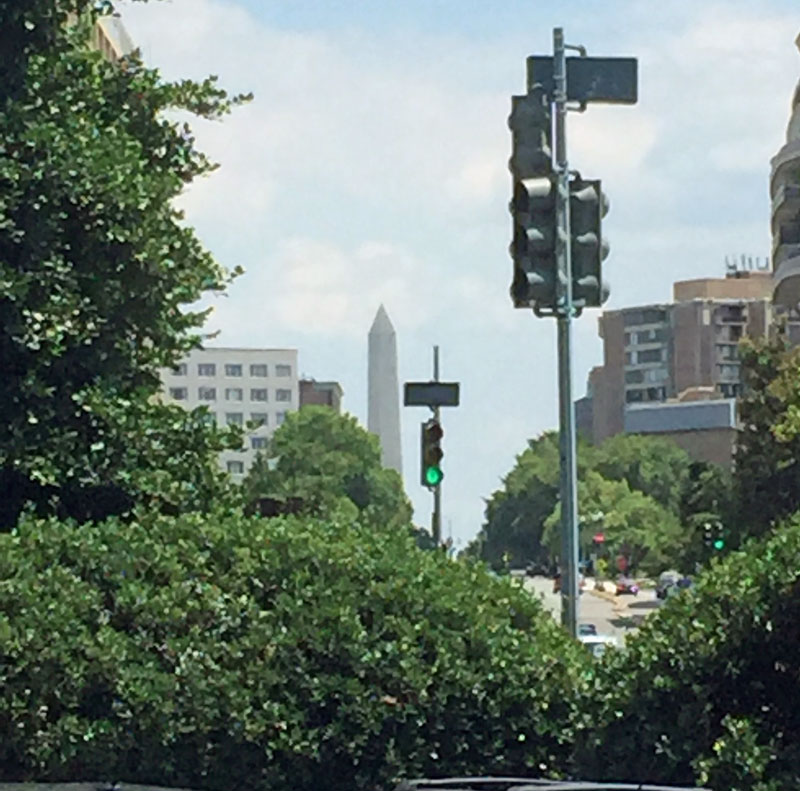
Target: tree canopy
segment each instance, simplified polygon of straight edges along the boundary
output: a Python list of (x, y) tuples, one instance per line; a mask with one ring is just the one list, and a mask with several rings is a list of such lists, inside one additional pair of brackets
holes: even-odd
[(401, 478), (397, 472), (382, 466), (378, 437), (361, 428), (354, 417), (337, 413), (329, 407), (309, 405), (289, 414), (270, 440), (267, 452), (260, 455), (243, 484), (248, 501), (264, 498), (283, 500), (299, 500), (307, 513), (324, 513), (343, 504), (350, 508), (353, 515), (363, 514), (378, 524), (408, 526), (411, 519), (411, 507), (403, 490)]
[[(0, 101), (0, 284), (0, 352), (4, 373), (0, 387), (5, 416), (0, 431), (0, 529), (12, 527), (24, 506), (80, 518), (123, 512), (141, 498), (157, 501), (164, 486), (169, 507), (197, 507), (197, 495), (208, 486), (220, 496), (226, 483), (216, 469), (216, 454), (229, 440), (198, 418), (157, 403), (160, 366), (170, 366), (198, 343), (206, 312), (188, 309), (205, 291), (223, 291), (231, 277), (203, 247), (172, 201), (188, 183), (215, 167), (197, 148), (189, 127), (168, 118), (165, 111), (178, 109), (217, 119), (246, 97), (229, 98), (213, 81), (167, 83), (133, 56), (116, 65), (88, 47), (89, 32), (97, 16), (110, 10), (109, 4), (36, 0), (0, 4), (0, 60), (9, 65), (9, 88)], [(165, 473), (175, 452), (187, 462), (176, 481)], [(76, 21), (67, 23), (67, 12), (82, 10)]]
[(775, 337), (763, 341), (747, 339), (741, 343), (743, 395), (739, 403), (740, 429), (736, 448), (734, 478), (737, 497), (736, 531), (739, 539), (767, 534), (778, 520), (794, 513), (800, 508), (800, 374), (800, 350), (790, 348), (786, 336), (779, 332)]
[[(624, 551), (634, 566), (641, 563), (646, 571), (655, 572), (672, 565), (691, 570), (695, 562), (707, 559), (702, 544), (702, 525), (725, 511), (731, 497), (730, 480), (727, 472), (710, 464), (692, 461), (686, 452), (673, 442), (661, 438), (623, 434), (611, 438), (597, 447), (579, 439), (578, 448), (579, 538), (584, 553), (592, 549), (592, 535), (602, 532), (607, 540), (602, 551)], [(549, 432), (530, 442), (498, 489), (487, 502), (485, 523), (479, 536), (466, 551), (497, 565), (504, 556), (517, 565), (530, 561), (548, 564), (561, 553), (557, 523), (560, 517), (558, 434)]]

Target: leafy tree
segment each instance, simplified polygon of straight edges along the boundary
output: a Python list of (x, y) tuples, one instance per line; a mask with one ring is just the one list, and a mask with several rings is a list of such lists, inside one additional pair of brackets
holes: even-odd
[(678, 513), (691, 461), (689, 455), (673, 441), (658, 437), (626, 434), (619, 434), (608, 439), (596, 448), (597, 458), (592, 468), (609, 480), (626, 481), (630, 488), (650, 497), (673, 513)]
[[(608, 480), (594, 470), (587, 472), (578, 485), (579, 513), (584, 517), (579, 526), (579, 544), (585, 554), (592, 548), (592, 536), (601, 528), (605, 538), (604, 549), (612, 554), (621, 553), (630, 558), (631, 569), (656, 573), (675, 563), (682, 550), (682, 532), (677, 518), (651, 497), (631, 488), (625, 480)], [(560, 502), (545, 522), (544, 540), (554, 556), (560, 553), (560, 525), (561, 513)]]
[(738, 514), (737, 533), (740, 541), (749, 535), (761, 536), (768, 532), (776, 522), (800, 509), (800, 436), (798, 432), (800, 408), (800, 392), (796, 381), (800, 372), (800, 351), (790, 349), (785, 335), (778, 333), (774, 338), (762, 341), (747, 339), (740, 344), (744, 393), (739, 403), (740, 428), (735, 455), (734, 482), (737, 496)]
[(638, 633), (627, 638), (625, 651), (611, 653), (584, 690), (583, 723), (578, 741), (576, 773), (601, 779), (701, 785), (710, 788), (767, 791), (796, 788), (800, 780), (800, 698), (797, 681), (800, 669), (800, 518), (795, 516), (767, 539), (748, 541), (742, 549), (715, 563), (697, 579), (695, 587), (671, 599), (645, 622)]
[[(660, 438), (619, 434), (596, 447), (580, 440), (578, 447), (579, 508), (583, 549), (591, 548), (591, 535), (609, 526), (622, 543), (629, 543), (634, 556), (653, 570), (662, 562), (681, 565), (690, 571), (695, 558), (702, 558), (702, 539), (694, 532), (695, 514), (712, 508), (714, 497), (720, 500), (713, 507), (721, 511), (731, 498), (730, 491), (724, 492), (725, 473), (709, 465), (692, 463), (689, 455), (673, 442)], [(560, 553), (558, 531), (555, 526), (559, 516), (559, 454), (557, 433), (551, 431), (532, 441), (503, 481), (503, 488), (495, 492), (487, 502), (486, 522), (479, 536), (466, 550), (467, 554), (498, 564), (507, 552), (515, 563), (533, 560), (544, 564)], [(714, 495), (705, 500), (697, 486), (714, 481)], [(684, 532), (677, 528), (680, 522), (690, 526)]]
[(247, 499), (268, 498), (280, 500), (299, 499), (310, 513), (324, 513), (335, 506), (341, 508), (343, 502), (353, 516), (363, 513), (375, 522), (388, 525), (409, 525), (412, 510), (402, 487), (402, 481), (397, 472), (382, 466), (378, 437), (360, 427), (355, 418), (349, 415), (340, 415), (328, 407), (310, 405), (287, 415), (286, 420), (270, 440), (268, 452), (257, 460), (243, 484)]
[(557, 774), (565, 770), (572, 747), (576, 684), (590, 660), (533, 598), (507, 580), (493, 580), (481, 565), (449, 560), (442, 552), (420, 552), (408, 532), (379, 530), (333, 512), (323, 521), (306, 517), (250, 518), (228, 514), (164, 516), (147, 513), (127, 525), (114, 518), (86, 529), (73, 524), (24, 520), (20, 530), (0, 539), (0, 780), (72, 781), (101, 776), (125, 782), (203, 789), (236, 788), (245, 791), (390, 788), (391, 777), (439, 774)]
[[(230, 277), (205, 250), (172, 202), (185, 185), (215, 168), (196, 148), (189, 127), (167, 119), (164, 112), (178, 109), (217, 119), (245, 97), (229, 98), (213, 81), (168, 83), (133, 57), (115, 66), (87, 46), (90, 28), (99, 13), (109, 13), (111, 5), (65, 0), (31, 0), (25, 3), (0, 2), (0, 59), (6, 91), (0, 99), (0, 284), (0, 356), (5, 371), (0, 386), (4, 415), (0, 435), (0, 529), (13, 526), (26, 503), (43, 512), (98, 517), (127, 510), (133, 501), (158, 501), (160, 486), (171, 489), (163, 498), (173, 507), (192, 507), (224, 491), (225, 481), (211, 462), (226, 436), (175, 409), (156, 404), (161, 366), (170, 366), (199, 342), (205, 312), (185, 309), (207, 291), (224, 289)], [(176, 471), (169, 453), (191, 462)], [(67, 12), (83, 11), (75, 23), (67, 22)], [(170, 478), (158, 469), (171, 470), (180, 478)]]
[(508, 555), (512, 565), (520, 565), (531, 560), (543, 563), (548, 561), (548, 548), (542, 542), (544, 523), (554, 508), (559, 494), (559, 461), (558, 438), (556, 432), (548, 432), (529, 442), (526, 450), (517, 456), (515, 466), (503, 480), (503, 488), (493, 493), (486, 505), (486, 522), (477, 540), (473, 541), (465, 550), (466, 555), (481, 558), (494, 565), (501, 563), (504, 555)]

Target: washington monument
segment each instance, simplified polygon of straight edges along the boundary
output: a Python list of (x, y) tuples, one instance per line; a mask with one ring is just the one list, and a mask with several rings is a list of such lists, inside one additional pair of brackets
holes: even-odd
[(378, 310), (368, 335), (368, 430), (378, 435), (381, 447), (381, 458), (383, 466), (394, 469), (402, 476), (402, 462), (400, 430), (399, 386), (398, 382), (397, 361), (396, 332), (382, 304)]

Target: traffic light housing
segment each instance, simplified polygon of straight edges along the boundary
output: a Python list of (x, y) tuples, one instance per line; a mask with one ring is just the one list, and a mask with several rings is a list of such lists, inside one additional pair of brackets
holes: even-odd
[(600, 307), (608, 298), (609, 290), (602, 277), (602, 263), (609, 253), (609, 246), (602, 234), (602, 220), (608, 212), (608, 201), (601, 188), (601, 180), (584, 180), (579, 176), (570, 181), (569, 187), (570, 219), (571, 268), (572, 276), (572, 299), (576, 307)]
[(510, 205), (513, 222), (513, 233), (510, 251), (514, 266), (510, 295), (515, 308), (539, 308), (552, 309), (556, 306), (558, 270), (556, 256), (556, 192), (557, 180), (552, 161), (552, 117), (548, 98), (541, 86), (536, 85), (526, 95), (512, 96), (512, 110), (508, 122), (512, 135), (512, 153), (509, 163), (512, 179), (513, 196)]
[(443, 455), (441, 444), (443, 436), (443, 430), (439, 421), (434, 417), (421, 424), (421, 484), (431, 489), (438, 487), (444, 476), (441, 467), (441, 462)]

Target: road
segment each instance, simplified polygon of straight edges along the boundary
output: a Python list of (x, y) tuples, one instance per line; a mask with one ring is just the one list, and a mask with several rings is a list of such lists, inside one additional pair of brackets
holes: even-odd
[[(660, 601), (656, 598), (654, 590), (641, 590), (637, 597), (628, 595), (616, 597), (609, 593), (599, 593), (587, 587), (580, 597), (578, 613), (578, 624), (591, 623), (596, 626), (598, 634), (617, 636), (622, 642), (628, 634), (635, 631), (646, 615), (660, 606)], [(524, 577), (523, 585), (525, 589), (541, 598), (546, 609), (551, 612), (556, 620), (560, 621), (561, 603), (560, 594), (553, 594), (553, 580), (545, 577)]]

